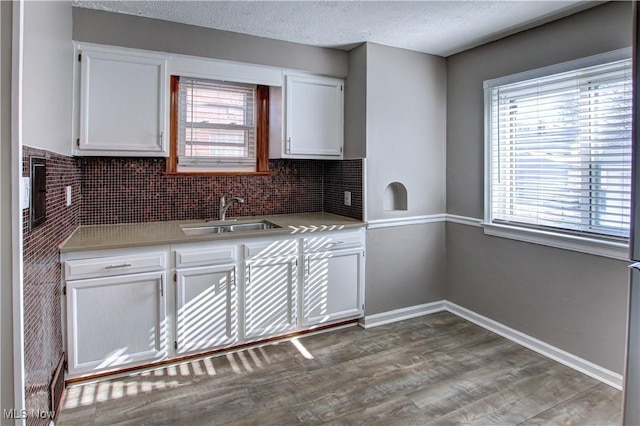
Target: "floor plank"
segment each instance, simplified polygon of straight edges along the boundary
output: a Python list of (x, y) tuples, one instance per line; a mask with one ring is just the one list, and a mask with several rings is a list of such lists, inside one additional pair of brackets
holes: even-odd
[(251, 425), (327, 424), (336, 425), (445, 425), (460, 424), (493, 425), (588, 424), (609, 425), (620, 424), (621, 392), (453, 315), (444, 312), (364, 330), (354, 327), (299, 338), (297, 342), (280, 342), (247, 349), (235, 353), (183, 362), (149, 371), (73, 386), (67, 389), (57, 425)]

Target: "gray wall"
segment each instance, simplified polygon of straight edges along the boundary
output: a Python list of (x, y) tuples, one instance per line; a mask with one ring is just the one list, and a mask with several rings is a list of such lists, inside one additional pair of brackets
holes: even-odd
[(65, 155), (71, 155), (72, 80), (73, 50), (71, 41), (72, 9), (70, 2), (62, 1), (26, 1), (24, 5), (23, 93), (22, 103), (23, 113), (23, 145), (44, 149)]
[(445, 299), (446, 266), (445, 251), (445, 226), (443, 222), (423, 225), (414, 225), (367, 230), (366, 265), (366, 316), (397, 309)]
[(345, 77), (348, 72), (348, 53), (343, 51), (288, 42), (176, 23), (134, 16), (81, 8), (73, 8), (73, 40), (80, 41), (167, 52), (287, 68), (340, 77)]
[(365, 43), (349, 51), (349, 73), (345, 82), (344, 109), (345, 116), (344, 127), (344, 146), (345, 150), (344, 154), (345, 158), (362, 158), (366, 157), (366, 135), (367, 111), (366, 107), (367, 91), (367, 47)]
[[(625, 262), (493, 237), (485, 236), (481, 229), (450, 223), (447, 227), (447, 299), (621, 374), (623, 364), (627, 275)], [(630, 2), (611, 2), (580, 13), (447, 58), (447, 213), (482, 219), (483, 211), (483, 80), (494, 78), (630, 46), (632, 38)]]
[(0, 348), (0, 410), (15, 407), (14, 401), (13, 370), (13, 343), (12, 264), (13, 260), (11, 214), (12, 210), (11, 195), (11, 176), (12, 172), (11, 155), (11, 92), (12, 40), (12, 2), (1, 1), (0, 6), (0, 38), (1, 42), (0, 71), (0, 201)]
[[(356, 76), (365, 82), (366, 94), (359, 94), (359, 102), (365, 113), (366, 163), (366, 188), (367, 220), (417, 216), (441, 213), (445, 210), (445, 135), (446, 74), (444, 58), (370, 43), (351, 53), (349, 80)], [(367, 230), (366, 295), (366, 314), (369, 315), (444, 299), (445, 292), (445, 228), (443, 223), (428, 224), (372, 229)], [(383, 197), (386, 186), (395, 181), (401, 182), (408, 190), (408, 211), (384, 211)], [(356, 131), (360, 138), (363, 132), (361, 117)], [(350, 107), (357, 108), (355, 101)]]
[[(367, 173), (366, 216), (367, 220), (436, 214), (445, 212), (446, 189), (445, 182), (446, 124), (446, 67), (445, 58), (371, 43), (367, 43), (366, 105), (367, 161)], [(384, 211), (383, 206), (384, 191), (388, 184), (398, 181), (406, 187), (408, 195), (408, 211)]]

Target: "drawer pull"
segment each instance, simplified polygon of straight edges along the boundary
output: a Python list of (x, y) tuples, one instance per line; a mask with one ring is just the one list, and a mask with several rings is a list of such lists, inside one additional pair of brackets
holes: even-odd
[(336, 245), (344, 244), (344, 241), (333, 241), (335, 242), (331, 242), (327, 244), (328, 247)]
[(112, 269), (122, 268), (126, 267), (130, 267), (133, 265), (129, 263), (124, 263), (126, 264), (114, 265), (110, 265), (105, 267), (105, 269), (109, 270)]

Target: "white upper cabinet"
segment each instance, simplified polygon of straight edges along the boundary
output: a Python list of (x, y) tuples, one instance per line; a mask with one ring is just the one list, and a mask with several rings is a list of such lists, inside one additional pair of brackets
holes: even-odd
[[(343, 136), (344, 104), (343, 80), (320, 76), (293, 74), (285, 74), (284, 103), (284, 138), (270, 138), (270, 157), (275, 158), (343, 159)], [(271, 106), (275, 105), (272, 99)]]
[(168, 156), (167, 101), (168, 85), (167, 56), (150, 52), (141, 52), (117, 48), (77, 45), (77, 76), (79, 80), (76, 84), (76, 116), (78, 120), (74, 145), (74, 155), (141, 156)]

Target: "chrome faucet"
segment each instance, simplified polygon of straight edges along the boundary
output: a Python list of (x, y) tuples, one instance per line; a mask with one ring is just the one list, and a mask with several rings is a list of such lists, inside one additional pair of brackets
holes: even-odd
[(244, 199), (239, 197), (235, 197), (231, 198), (228, 202), (225, 199), (225, 195), (224, 195), (220, 198), (219, 207), (219, 220), (225, 220), (227, 211), (231, 206), (233, 204), (237, 202), (238, 203), (244, 203)]

